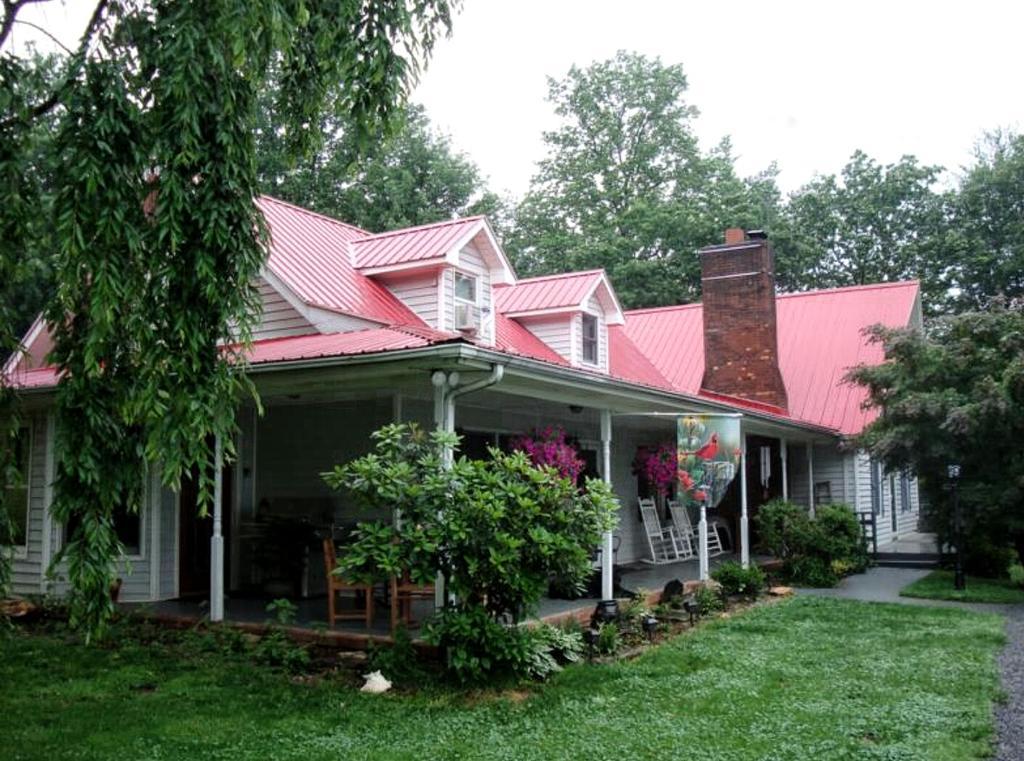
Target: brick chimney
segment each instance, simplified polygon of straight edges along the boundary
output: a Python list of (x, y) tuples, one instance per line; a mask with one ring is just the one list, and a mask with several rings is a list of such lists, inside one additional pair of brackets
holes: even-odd
[(701, 249), (703, 317), (705, 362), (702, 391), (736, 397), (786, 410), (788, 405), (786, 389), (778, 365), (778, 352), (773, 251), (764, 233), (733, 228), (725, 231), (725, 243)]

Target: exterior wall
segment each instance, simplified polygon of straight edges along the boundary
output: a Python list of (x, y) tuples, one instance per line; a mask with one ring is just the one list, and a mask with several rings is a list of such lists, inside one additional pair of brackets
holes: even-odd
[[(835, 446), (820, 444), (813, 445), (813, 479), (815, 484), (828, 483), (831, 496), (828, 503), (844, 503), (853, 505), (847, 470), (853, 454), (842, 452)], [(790, 501), (809, 506), (809, 487), (807, 453), (807, 445), (789, 441), (787, 449), (788, 490)]]
[[(459, 256), (458, 269), (477, 277), (478, 281), (477, 306), (480, 310), (481, 322), (478, 338), (486, 344), (494, 344), (494, 324), (492, 289), (492, 277), (490, 269), (480, 253), (472, 243), (461, 249)], [(454, 329), (454, 273), (445, 273), (451, 281), (451, 287), (447, 288), (448, 299), (451, 303), (452, 320), (450, 324)]]
[(27, 418), (28, 427), (30, 431), (30, 443), (28, 485), (29, 490), (28, 499), (27, 545), (25, 551), (16, 554), (12, 562), (13, 579), (13, 592), (20, 594), (32, 594), (41, 592), (43, 588), (43, 576), (47, 562), (44, 558), (44, 517), (47, 506), (48, 485), (51, 479), (47, 472), (48, 429), (46, 416), (37, 414)]
[(262, 303), (262, 313), (259, 325), (254, 329), (253, 337), (257, 340), (307, 334), (316, 332), (316, 328), (281, 296), (267, 281), (261, 278), (258, 284), (258, 288)]
[[(16, 557), (13, 564), (13, 591), (19, 594), (35, 594), (50, 591), (61, 595), (68, 590), (66, 564), (62, 563), (54, 571), (54, 579), (47, 579), (47, 573), (51, 560), (61, 548), (64, 537), (63, 527), (49, 519), (48, 513), (52, 499), (52, 485), (58, 453), (53, 450), (53, 427), (45, 413), (36, 413), (29, 418), (32, 435), (29, 482), (29, 518), (28, 547), (24, 557)], [(122, 559), (117, 563), (116, 574), (123, 580), (121, 598), (125, 601), (139, 601), (153, 599), (155, 582), (151, 572), (151, 560), (155, 541), (159, 541), (160, 530), (154, 530), (152, 523), (154, 511), (152, 488), (147, 484), (140, 516), (140, 551), (138, 555)]]
[(398, 274), (379, 277), (380, 281), (401, 301), (429, 326), (439, 329), (443, 329), (438, 316), (442, 314), (438, 287), (442, 273), (436, 270), (425, 273), (421, 272), (404, 275)]
[(572, 363), (579, 364), (574, 361), (577, 342), (575, 338), (574, 321), (578, 322), (578, 315), (571, 317), (567, 315), (553, 315), (549, 316), (523, 318), (519, 320), (527, 329), (560, 355)]
[[(880, 510), (876, 515), (878, 542), (880, 546), (895, 540), (898, 535), (916, 531), (920, 512), (920, 498), (917, 479), (912, 476), (909, 481), (910, 510), (903, 510), (901, 503), (901, 490), (899, 474), (890, 474), (882, 472), (880, 483)], [(872, 485), (872, 462), (866, 453), (858, 451), (852, 458), (853, 464), (850, 475), (856, 491), (855, 499), (858, 512), (871, 512), (873, 508)], [(894, 495), (896, 510), (896, 531), (893, 531), (893, 499)]]

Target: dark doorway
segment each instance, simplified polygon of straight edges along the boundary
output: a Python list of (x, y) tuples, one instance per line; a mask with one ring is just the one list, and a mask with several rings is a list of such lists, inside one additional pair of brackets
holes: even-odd
[[(207, 516), (200, 517), (198, 509), (198, 471), (194, 471), (188, 478), (183, 478), (179, 498), (179, 597), (204, 597), (209, 595), (210, 585), (210, 541), (213, 529), (212, 506)], [(228, 465), (222, 471), (223, 490), (222, 501), (222, 530), (226, 556), (230, 553), (230, 536), (233, 475), (232, 466)], [(230, 569), (230, 559), (225, 557), (225, 566)]]

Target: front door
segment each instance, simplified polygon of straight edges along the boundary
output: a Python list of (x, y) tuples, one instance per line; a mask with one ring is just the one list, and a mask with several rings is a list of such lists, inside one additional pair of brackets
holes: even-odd
[[(199, 517), (197, 474), (195, 470), (189, 478), (183, 478), (179, 498), (179, 596), (184, 597), (208, 596), (210, 588), (210, 549), (213, 526), (212, 505), (207, 516)], [(222, 473), (223, 487), (222, 532), (225, 537), (225, 552), (230, 553), (230, 530), (232, 471), (231, 466), (225, 466)]]

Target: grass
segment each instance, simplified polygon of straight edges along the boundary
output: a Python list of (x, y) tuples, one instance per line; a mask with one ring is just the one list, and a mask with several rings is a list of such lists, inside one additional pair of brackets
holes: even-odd
[(425, 691), (415, 695), (366, 696), (339, 682), (300, 683), (226, 654), (182, 655), (181, 646), (123, 644), (112, 650), (90, 648), (50, 635), (19, 633), (0, 640), (0, 681), (3, 691), (0, 731), (4, 759), (347, 759), (668, 759), (915, 759), (945, 761), (981, 758), (991, 749), (992, 702), (999, 694), (994, 656), (1004, 640), (1002, 617), (957, 610), (798, 598), (706, 624), (631, 661), (604, 666), (574, 666), (528, 694)]
[(954, 587), (954, 576), (952, 571), (937, 570), (901, 589), (900, 596), (929, 599), (969, 602), (1004, 604), (1024, 603), (1024, 590), (1019, 581), (1008, 579), (989, 579), (973, 577), (966, 578), (966, 589), (957, 591)]

